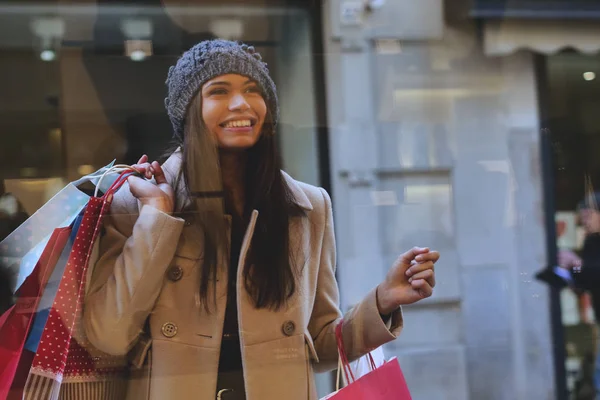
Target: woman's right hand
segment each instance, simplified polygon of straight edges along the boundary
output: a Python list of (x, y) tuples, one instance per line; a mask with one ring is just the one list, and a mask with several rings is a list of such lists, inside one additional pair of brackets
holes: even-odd
[(144, 205), (149, 205), (165, 213), (170, 214), (174, 211), (174, 190), (167, 181), (160, 164), (156, 161), (149, 163), (147, 155), (143, 155), (138, 162), (138, 163), (132, 166), (135, 169), (148, 179), (154, 177), (156, 184), (138, 177), (132, 176), (128, 178), (131, 193)]
[(581, 258), (572, 251), (568, 250), (560, 250), (558, 253), (558, 263), (561, 268), (567, 269), (571, 269), (576, 268), (581, 266), (582, 262)]

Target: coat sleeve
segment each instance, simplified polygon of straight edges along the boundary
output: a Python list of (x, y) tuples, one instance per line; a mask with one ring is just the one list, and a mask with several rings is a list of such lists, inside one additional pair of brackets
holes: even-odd
[(584, 259), (580, 272), (572, 272), (572, 276), (575, 283), (576, 287), (589, 291), (594, 291), (600, 288), (600, 263), (586, 262)]
[[(325, 205), (325, 224), (322, 241), (321, 256), (315, 301), (309, 325), (309, 331), (312, 337), (319, 360), (315, 367), (316, 371), (325, 371), (333, 369), (337, 366), (338, 354), (335, 333), (335, 329), (342, 316), (339, 306), (339, 292), (335, 276), (336, 258), (336, 250), (331, 199), (325, 190), (321, 189)], [(384, 344), (393, 340), (400, 334), (403, 324), (401, 308), (394, 312), (385, 324), (377, 309), (376, 289), (372, 289), (364, 299), (344, 315), (343, 335), (345, 348), (350, 360), (356, 359)]]
[(572, 277), (575, 283), (576, 287), (590, 291), (597, 291), (600, 287), (600, 234), (591, 234), (586, 237), (582, 253), (582, 263), (580, 271), (571, 270)]
[(138, 214), (138, 203), (125, 185), (116, 195), (110, 210), (103, 223), (103, 233), (100, 238), (100, 257), (95, 264), (88, 292), (84, 303), (83, 318), (84, 329), (91, 343), (100, 350), (112, 355), (125, 355), (135, 343), (160, 293), (166, 270), (172, 260), (184, 225), (184, 221), (164, 213), (150, 206), (143, 206)]

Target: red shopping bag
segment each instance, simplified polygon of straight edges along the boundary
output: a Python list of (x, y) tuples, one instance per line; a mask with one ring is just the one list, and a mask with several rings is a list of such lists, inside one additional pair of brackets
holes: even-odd
[[(89, 343), (80, 343), (77, 339), (85, 338), (80, 327), (81, 313), (85, 291), (86, 275), (93, 244), (99, 234), (103, 217), (109, 209), (114, 194), (131, 173), (127, 172), (122, 174), (102, 197), (91, 197), (87, 205), (61, 280), (58, 288), (58, 292), (50, 310), (25, 386), (25, 395), (28, 400), (55, 400), (61, 398), (77, 398), (77, 392), (61, 394), (62, 385), (68, 377), (80, 382), (92, 382), (96, 384), (94, 390), (86, 394), (86, 399), (91, 399), (95, 394), (99, 398), (119, 398), (116, 394), (123, 386), (110, 379), (111, 375), (123, 375), (125, 364), (117, 362), (117, 358), (95, 352)], [(103, 382), (107, 384), (105, 389), (98, 386)]]
[(0, 398), (6, 398), (13, 383), (18, 366), (23, 352), (23, 348), (33, 320), (43, 290), (49, 277), (52, 272), (67, 241), (71, 230), (70, 226), (54, 230), (41, 256), (32, 272), (26, 279), (16, 293), (16, 304), (2, 315), (0, 319)]
[(411, 400), (410, 393), (398, 361), (395, 357), (381, 365), (378, 369), (369, 354), (372, 370), (358, 379), (355, 379), (343, 345), (342, 328), (342, 320), (336, 328), (336, 336), (341, 364), (348, 385), (340, 390), (322, 399), (335, 400)]
[(35, 356), (38, 343), (44, 327), (47, 314), (48, 299), (56, 296), (58, 289), (56, 279), (62, 277), (68, 259), (73, 247), (73, 243), (84, 214), (79, 214), (70, 225), (71, 230), (69, 238), (60, 255), (47, 281), (39, 299), (39, 303), (35, 315), (32, 319), (27, 339), (24, 346), (10, 392), (9, 396), (6, 400), (22, 400), (24, 388)]

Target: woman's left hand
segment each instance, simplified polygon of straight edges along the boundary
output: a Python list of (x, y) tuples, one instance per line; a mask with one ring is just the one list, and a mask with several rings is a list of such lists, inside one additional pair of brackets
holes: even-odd
[(377, 304), (380, 314), (387, 315), (396, 310), (399, 306), (414, 303), (420, 300), (431, 296), (435, 282), (434, 264), (439, 260), (439, 252), (435, 251), (431, 251), (427, 248), (414, 247), (414, 248), (401, 255), (392, 266), (387, 275), (385, 280), (377, 287)]

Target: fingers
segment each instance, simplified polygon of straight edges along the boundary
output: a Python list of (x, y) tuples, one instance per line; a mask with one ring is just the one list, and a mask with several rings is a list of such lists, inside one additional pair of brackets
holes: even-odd
[(155, 179), (158, 185), (167, 183), (167, 180), (163, 170), (159, 163), (155, 160), (151, 165), (151, 169)]
[(581, 264), (581, 259), (575, 255), (572, 255), (568, 253), (561, 253), (558, 257), (558, 264), (561, 268), (568, 269), (582, 265)]
[(133, 175), (131, 175), (127, 178), (127, 182), (131, 185), (133, 184), (134, 185), (136, 184), (136, 180), (142, 180), (138, 177)]
[(427, 281), (428, 280), (421, 279), (417, 280), (413, 280), (411, 283), (411, 287), (423, 298), (426, 298), (431, 296), (433, 292), (433, 288), (431, 286)]
[(139, 198), (141, 195), (139, 188), (139, 183), (144, 181), (140, 178), (132, 175), (127, 178), (128, 185), (129, 183), (129, 188), (134, 197)]
[(418, 255), (423, 254), (429, 252), (429, 248), (413, 247), (412, 249), (406, 252), (400, 256), (400, 261), (403, 263), (409, 263), (417, 257)]
[(415, 261), (420, 262), (428, 261), (432, 261), (434, 263), (438, 261), (440, 257), (440, 255), (438, 251), (431, 251), (424, 254), (420, 254), (415, 257)]
[(152, 179), (153, 175), (157, 181), (157, 184), (166, 183), (166, 179), (160, 165), (157, 161), (153, 161), (152, 163), (148, 162), (148, 155), (143, 155), (140, 159), (137, 164), (131, 165), (136, 170), (143, 176), (147, 179)]
[(137, 164), (132, 165), (132, 168), (139, 172), (139, 173), (147, 179), (151, 179), (152, 177), (152, 173), (151, 164), (146, 162), (147, 163), (143, 163)]
[(410, 283), (417, 280), (425, 280), (431, 287), (431, 288), (435, 287), (436, 282), (435, 281), (435, 274), (433, 270), (432, 269), (428, 269), (428, 270), (423, 271), (413, 275), (408, 281)]
[(427, 261), (425, 262), (412, 264), (410, 268), (406, 271), (406, 275), (407, 277), (411, 277), (421, 272), (428, 270), (434, 270), (434, 263), (431, 261)]
[(562, 253), (558, 255), (558, 260), (557, 260), (560, 267), (567, 269), (569, 266), (569, 261), (567, 256), (563, 253)]

